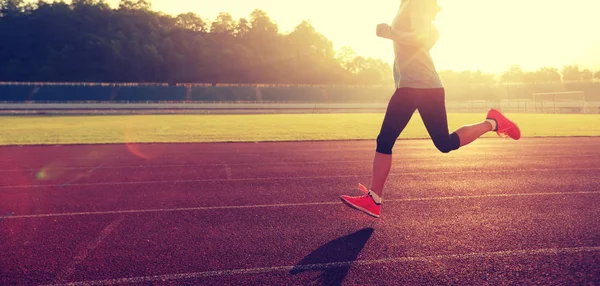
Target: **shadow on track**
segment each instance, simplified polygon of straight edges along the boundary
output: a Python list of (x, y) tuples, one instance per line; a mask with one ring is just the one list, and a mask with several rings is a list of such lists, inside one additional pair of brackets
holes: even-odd
[(289, 273), (295, 275), (305, 272), (319, 272), (320, 274), (315, 278), (317, 285), (341, 285), (349, 270), (353, 262), (354, 262), (375, 230), (372, 228), (366, 228), (361, 230), (326, 243), (299, 261)]

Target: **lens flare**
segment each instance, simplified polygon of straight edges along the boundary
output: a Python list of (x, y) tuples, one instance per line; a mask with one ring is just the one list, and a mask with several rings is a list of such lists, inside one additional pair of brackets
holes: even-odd
[(153, 130), (151, 126), (147, 122), (149, 117), (141, 116), (132, 116), (127, 119), (124, 131), (124, 141), (126, 147), (130, 153), (140, 158), (148, 160), (157, 158), (163, 155), (166, 147), (162, 144), (148, 144), (143, 142), (151, 142), (150, 134), (157, 132), (157, 130)]
[(43, 179), (47, 178), (47, 175), (44, 169), (40, 170), (36, 175), (36, 179), (41, 180), (45, 180)]
[(146, 151), (143, 144), (127, 143), (126, 146), (130, 153), (140, 158), (147, 159), (151, 159), (155, 158), (147, 149)]
[(60, 178), (64, 176), (65, 173), (64, 164), (60, 163), (52, 163), (47, 165), (42, 168), (35, 174), (35, 178), (38, 180), (42, 181), (55, 180)]

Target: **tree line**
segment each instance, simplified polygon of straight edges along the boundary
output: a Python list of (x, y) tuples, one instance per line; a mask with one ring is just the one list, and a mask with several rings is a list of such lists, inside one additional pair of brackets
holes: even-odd
[[(295, 84), (354, 84), (375, 85), (392, 83), (392, 67), (382, 60), (358, 56), (351, 48), (345, 47), (336, 52), (331, 41), (321, 34), (307, 21), (300, 22), (290, 33), (282, 33), (276, 23), (262, 10), (255, 10), (246, 18), (234, 19), (229, 13), (220, 13), (212, 22), (194, 13), (185, 13), (174, 16), (152, 10), (150, 0), (121, 0), (117, 8), (112, 8), (102, 0), (73, 0), (71, 4), (63, 2), (42, 2), (28, 3), (23, 0), (0, 0), (0, 81), (90, 82), (250, 83)], [(575, 66), (565, 67), (560, 74), (557, 68), (546, 67), (534, 72), (524, 72), (519, 66), (514, 66), (500, 76), (478, 72), (439, 71), (442, 78), (449, 85), (472, 84), (492, 85), (498, 83), (555, 83), (564, 81), (600, 79), (600, 71), (595, 73)]]
[(583, 69), (576, 65), (569, 65), (564, 67), (560, 73), (557, 68), (551, 67), (543, 67), (533, 72), (525, 72), (520, 66), (516, 65), (511, 67), (501, 75), (500, 80), (503, 83), (526, 84), (540, 84), (557, 83), (580, 82), (592, 82), (594, 78), (600, 80), (600, 71), (594, 73), (589, 69)]
[(338, 53), (333, 49), (333, 43), (321, 34), (307, 21), (300, 22), (291, 33), (282, 34), (276, 25), (263, 10), (254, 10), (248, 18), (234, 19), (229, 13), (220, 13), (214, 21), (209, 21), (192, 12), (173, 16), (151, 10), (150, 2), (146, 0), (122, 0), (117, 8), (113, 9), (103, 0), (75, 0), (70, 4), (59, 2), (48, 3), (41, 1), (34, 3), (26, 3), (22, 0), (1, 0), (0, 35), (0, 80), (11, 81), (163, 82), (292, 83), (315, 84), (380, 84), (391, 82), (391, 66), (381, 60), (357, 56), (350, 48)]

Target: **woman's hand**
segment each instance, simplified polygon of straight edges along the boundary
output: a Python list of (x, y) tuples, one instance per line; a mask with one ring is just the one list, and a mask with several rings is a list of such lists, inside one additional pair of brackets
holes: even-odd
[(377, 25), (376, 33), (378, 37), (380, 37), (390, 39), (391, 35), (391, 26), (385, 23), (382, 23)]
[(427, 50), (430, 50), (437, 41), (439, 37), (439, 32), (432, 23), (427, 27), (423, 29), (411, 31), (402, 31), (392, 28), (389, 24), (382, 23), (382, 24), (377, 25), (376, 35), (380, 37), (390, 39), (399, 44), (407, 45)]

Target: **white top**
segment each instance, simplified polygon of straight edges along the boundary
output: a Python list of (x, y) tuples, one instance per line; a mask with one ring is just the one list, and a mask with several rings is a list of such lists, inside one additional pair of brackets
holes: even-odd
[(408, 87), (413, 88), (443, 88), (443, 85), (437, 72), (429, 51), (437, 41), (439, 34), (433, 23), (420, 21), (422, 19), (414, 19), (415, 15), (406, 11), (402, 6), (394, 18), (389, 33), (389, 38), (394, 41), (393, 45), (395, 54), (394, 70), (394, 78), (396, 88)]

